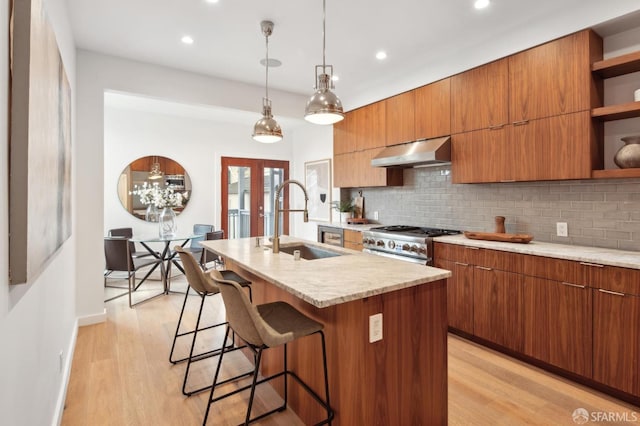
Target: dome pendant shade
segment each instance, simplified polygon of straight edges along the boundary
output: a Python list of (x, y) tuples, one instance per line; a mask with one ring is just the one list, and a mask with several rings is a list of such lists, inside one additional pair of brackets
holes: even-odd
[(283, 137), (281, 128), (272, 115), (270, 102), (266, 97), (263, 101), (263, 117), (255, 123), (252, 138), (258, 142), (267, 143), (272, 143), (280, 141)]
[(323, 125), (333, 124), (344, 119), (344, 114), (342, 105), (340, 99), (331, 91), (329, 86), (330, 78), (328, 74), (321, 74), (318, 78), (318, 89), (310, 98), (306, 105), (305, 114), (305, 119), (311, 123)]

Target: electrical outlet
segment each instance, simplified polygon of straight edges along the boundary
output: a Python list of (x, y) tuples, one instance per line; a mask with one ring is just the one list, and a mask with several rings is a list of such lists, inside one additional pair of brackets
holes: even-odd
[(559, 222), (556, 224), (557, 232), (557, 236), (564, 237), (568, 237), (568, 227), (566, 222)]
[(370, 316), (369, 319), (369, 343), (373, 343), (382, 340), (383, 336), (383, 320), (382, 313), (378, 313)]
[(373, 214), (373, 219), (377, 221), (378, 219), (379, 221), (379, 216), (378, 211), (374, 211)]

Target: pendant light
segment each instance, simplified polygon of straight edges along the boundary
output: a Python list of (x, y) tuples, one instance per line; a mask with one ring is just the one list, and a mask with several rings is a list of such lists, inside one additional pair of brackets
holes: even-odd
[[(322, 65), (316, 65), (315, 69), (316, 81), (315, 92), (306, 104), (305, 119), (311, 123), (324, 125), (336, 123), (344, 118), (343, 108), (340, 99), (330, 89), (334, 89), (333, 80), (333, 66), (325, 64), (326, 40), (326, 0), (323, 0), (323, 61)], [(319, 68), (323, 69), (319, 75), (318, 72)]]
[(254, 126), (252, 137), (256, 141), (264, 143), (272, 143), (280, 141), (283, 138), (282, 131), (279, 125), (273, 117), (271, 110), (271, 102), (268, 95), (268, 71), (269, 67), (268, 44), (268, 38), (272, 33), (274, 25), (272, 21), (261, 21), (261, 29), (266, 41), (266, 60), (264, 65), (266, 69), (265, 88), (265, 96), (263, 99), (263, 114), (262, 118), (258, 120)]
[(164, 171), (163, 173), (160, 168), (160, 164), (157, 157), (153, 157), (153, 161), (151, 169), (148, 176), (148, 179), (153, 180), (161, 179), (164, 175)]

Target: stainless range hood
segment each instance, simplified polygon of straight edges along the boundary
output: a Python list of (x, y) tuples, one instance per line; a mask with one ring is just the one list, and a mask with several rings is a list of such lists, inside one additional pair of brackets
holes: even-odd
[(371, 160), (371, 165), (375, 167), (392, 167), (403, 168), (420, 167), (437, 166), (450, 164), (451, 160), (451, 147), (450, 136), (431, 139), (426, 139), (404, 144), (391, 146), (384, 149), (375, 157)]

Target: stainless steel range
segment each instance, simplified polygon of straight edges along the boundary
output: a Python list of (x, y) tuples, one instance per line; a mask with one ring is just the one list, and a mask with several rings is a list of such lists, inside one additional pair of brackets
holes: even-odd
[(368, 231), (363, 231), (363, 251), (369, 253), (394, 258), (401, 260), (428, 265), (432, 265), (433, 261), (433, 237), (445, 235), (451, 235), (460, 234), (459, 230), (453, 230), (400, 225), (384, 226), (372, 228)]

